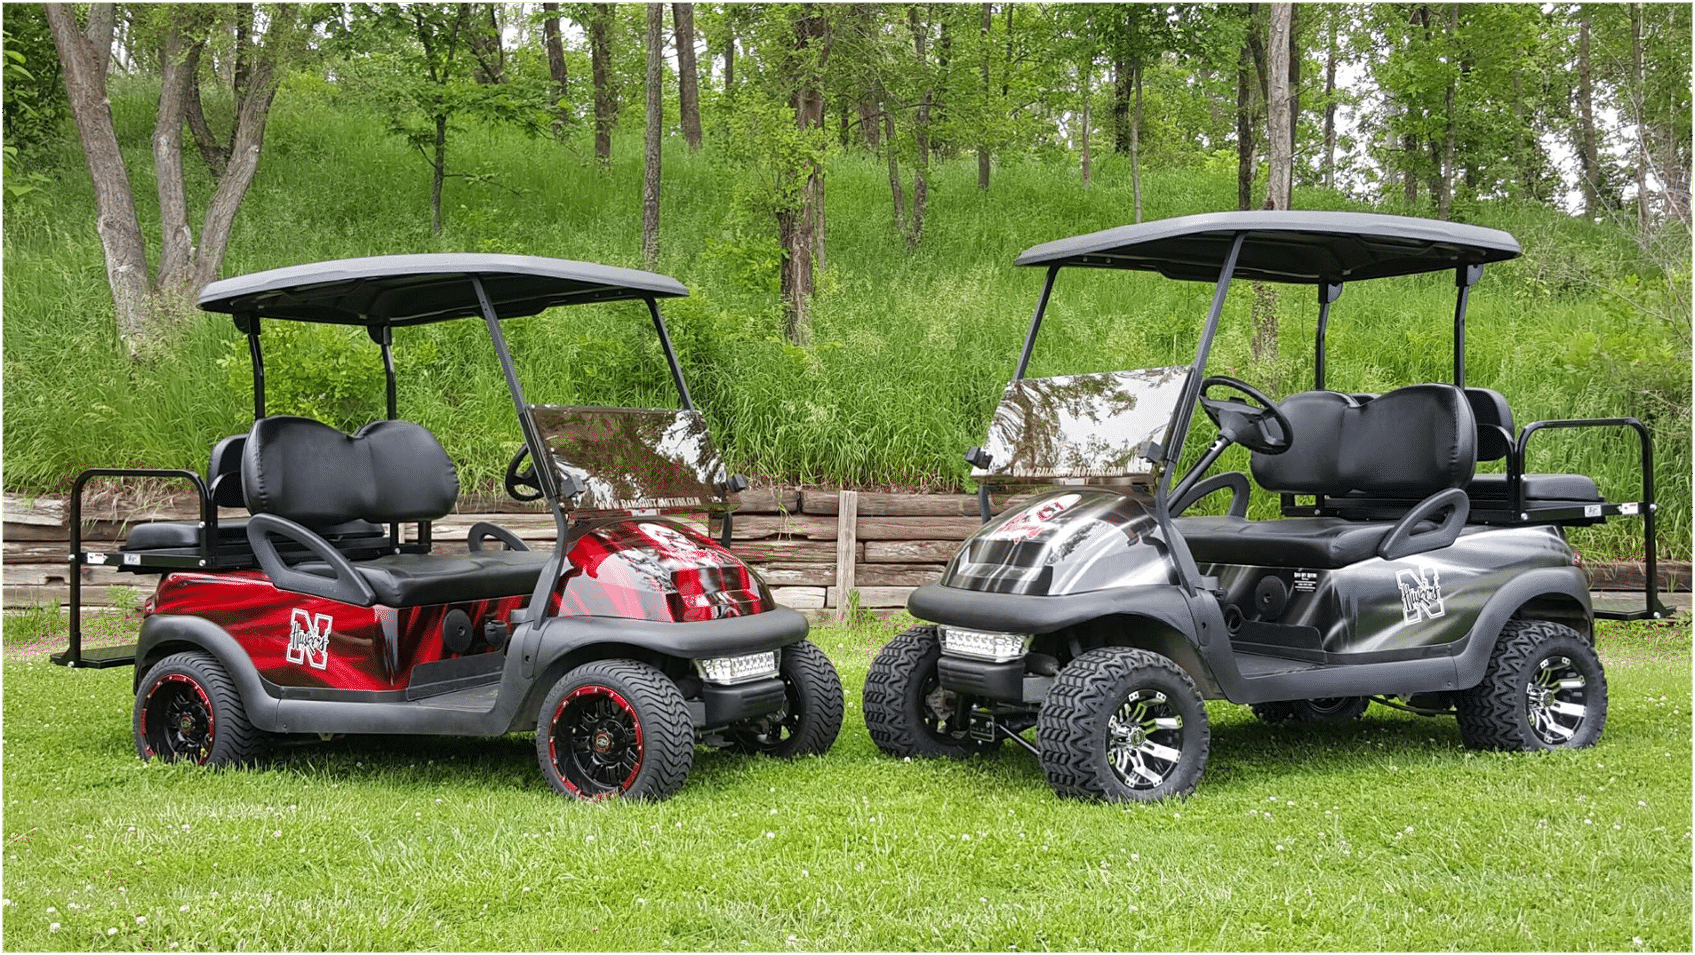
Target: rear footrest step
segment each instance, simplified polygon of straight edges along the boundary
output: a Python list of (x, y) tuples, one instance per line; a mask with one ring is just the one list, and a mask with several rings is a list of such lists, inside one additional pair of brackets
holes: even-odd
[(77, 658), (73, 660), (69, 651), (53, 654), (49, 660), (56, 665), (84, 668), (99, 669), (134, 665), (136, 661), (136, 644), (88, 649), (81, 651)]

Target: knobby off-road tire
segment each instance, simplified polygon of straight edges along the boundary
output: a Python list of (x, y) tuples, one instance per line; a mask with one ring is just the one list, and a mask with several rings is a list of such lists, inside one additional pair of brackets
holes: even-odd
[(1590, 643), (1575, 629), (1550, 621), (1512, 620), (1506, 624), (1498, 639), (1480, 684), (1457, 695), (1455, 707), (1463, 743), (1473, 749), (1523, 751), (1594, 746), (1603, 733), (1607, 707), (1607, 686), (1601, 662)]
[(868, 672), (862, 695), (863, 713), (869, 735), (880, 750), (893, 756), (946, 757), (960, 758), (981, 755), (998, 745), (970, 738), (967, 726), (953, 726), (953, 716), (958, 702), (955, 693), (941, 688), (936, 669), (941, 650), (936, 626), (918, 626), (898, 635), (877, 655)]
[(1110, 647), (1085, 652), (1061, 670), (1040, 711), (1037, 726), (1041, 762), (1051, 787), (1061, 796), (1110, 801), (1154, 801), (1190, 795), (1202, 777), (1210, 748), (1210, 727), (1204, 704), (1188, 674), (1168, 658), (1144, 650)]
[(1346, 722), (1360, 719), (1369, 707), (1370, 701), (1367, 697), (1336, 697), (1307, 700), (1287, 701), (1253, 704), (1252, 711), (1260, 721), (1274, 724), (1289, 721), (1305, 723), (1329, 723)]
[(582, 665), (560, 677), (539, 709), (537, 727), (537, 757), (544, 777), (557, 793), (592, 800), (616, 796), (633, 799), (665, 800), (683, 786), (692, 765), (695, 735), (684, 699), (675, 684), (655, 667), (632, 660), (603, 660)]
[(782, 648), (779, 673), (786, 690), (785, 708), (776, 714), (733, 727), (730, 734), (731, 747), (739, 752), (757, 753), (777, 758), (789, 758), (807, 755), (822, 755), (830, 749), (839, 734), (845, 706), (844, 694), (837, 671), (824, 653), (808, 640)]
[(168, 763), (183, 760), (211, 766), (246, 766), (257, 762), (266, 749), (269, 735), (252, 726), (233, 680), (217, 659), (203, 652), (188, 651), (170, 655), (151, 668), (141, 680), (131, 720), (138, 754), (144, 760), (157, 758)]

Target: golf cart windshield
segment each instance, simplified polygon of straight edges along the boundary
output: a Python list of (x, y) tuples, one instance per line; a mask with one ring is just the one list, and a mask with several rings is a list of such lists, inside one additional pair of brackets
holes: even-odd
[(710, 440), (704, 416), (697, 410), (662, 410), (534, 405), (530, 410), (558, 475), (582, 489), (576, 500), (575, 511), (675, 511), (709, 509), (725, 505), (727, 473), (721, 456)]
[(1188, 365), (1127, 371), (1018, 380), (1009, 383), (991, 421), (986, 445), (987, 465), (973, 468), (972, 479), (998, 484), (1082, 483), (1092, 480), (1151, 475), (1152, 464), (1144, 454), (1149, 443), (1162, 443), (1182, 392)]

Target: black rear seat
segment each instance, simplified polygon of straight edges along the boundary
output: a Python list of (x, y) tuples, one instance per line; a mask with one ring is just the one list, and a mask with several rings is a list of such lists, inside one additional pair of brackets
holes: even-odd
[[(199, 521), (154, 521), (133, 526), (120, 546), (120, 551), (165, 556), (199, 557)], [(215, 505), (226, 509), (246, 506), (241, 476), (241, 461), (248, 437), (247, 433), (222, 438), (212, 447), (206, 479)], [(394, 549), (383, 527), (363, 520), (354, 520), (313, 528), (318, 534), (350, 559), (374, 558)], [(217, 570), (250, 569), (259, 565), (246, 536), (246, 518), (219, 519), (213, 544)], [(285, 559), (297, 559), (308, 554), (302, 547), (280, 547)], [(158, 572), (156, 568), (119, 567), (144, 572)]]
[[(241, 472), (246, 501), (252, 513), (283, 518), (308, 529), (359, 521), (380, 523), (436, 520), (449, 514), (457, 501), (457, 468), (435, 437), (419, 425), (403, 420), (374, 421), (352, 436), (309, 418), (271, 417), (256, 422), (244, 450)], [(395, 554), (349, 563), (381, 605), (402, 607), (531, 594), (550, 554), (524, 551), (488, 551), (468, 554)], [(345, 587), (337, 587), (336, 568), (325, 560), (298, 563), (285, 573), (267, 566), (275, 584), (286, 589), (345, 600)], [(246, 533), (257, 552), (290, 538), (256, 517)]]
[[(1399, 389), (1364, 402), (1338, 392), (1308, 392), (1292, 395), (1278, 406), (1290, 420), (1294, 432), (1290, 449), (1281, 455), (1252, 455), (1252, 474), (1261, 486), (1278, 493), (1339, 496), (1358, 491), (1377, 496), (1406, 498), (1414, 504), (1437, 492), (1464, 486), (1472, 478), (1477, 458), (1475, 417), (1458, 387), (1427, 383)], [(1341, 568), (1373, 556), (1397, 521), (1390, 520), (1351, 520), (1340, 517), (1295, 517), (1259, 522), (1230, 517), (1177, 518), (1175, 523), (1197, 562), (1324, 568)], [(1415, 527), (1415, 533), (1436, 529), (1434, 521)]]

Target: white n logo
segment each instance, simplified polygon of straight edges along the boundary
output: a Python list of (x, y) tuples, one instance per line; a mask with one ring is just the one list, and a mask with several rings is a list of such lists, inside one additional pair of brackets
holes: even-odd
[(1401, 570), (1397, 572), (1397, 581), (1402, 598), (1404, 622), (1408, 624), (1416, 623), (1423, 619), (1441, 618), (1445, 612), (1438, 571), (1434, 566), (1424, 566), (1414, 570)]
[(286, 660), (291, 663), (302, 664), (321, 670), (327, 669), (329, 641), (333, 623), (332, 618), (327, 614), (310, 615), (306, 609), (297, 608), (292, 611), (288, 646), (286, 652)]

